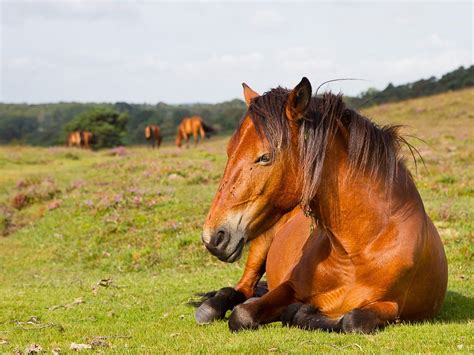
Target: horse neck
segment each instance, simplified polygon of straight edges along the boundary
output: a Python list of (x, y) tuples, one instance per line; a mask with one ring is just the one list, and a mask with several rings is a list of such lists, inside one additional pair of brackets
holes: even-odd
[(334, 248), (345, 254), (357, 253), (386, 227), (390, 216), (392, 199), (398, 200), (392, 193), (386, 191), (383, 181), (372, 178), (366, 174), (350, 174), (346, 140), (339, 133), (328, 147), (321, 179), (321, 184), (316, 195), (311, 204), (311, 209), (319, 224), (327, 233)]

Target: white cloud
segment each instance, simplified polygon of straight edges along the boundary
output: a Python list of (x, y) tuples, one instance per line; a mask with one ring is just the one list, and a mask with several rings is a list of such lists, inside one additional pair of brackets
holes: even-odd
[(435, 33), (431, 35), (429, 39), (429, 43), (435, 48), (439, 48), (443, 49), (447, 48), (452, 47), (452, 43), (449, 41), (440, 37), (438, 34)]
[(433, 33), (428, 36), (417, 40), (417, 43), (419, 47), (425, 49), (440, 50), (446, 49), (453, 48), (454, 44), (450, 41), (444, 38), (437, 33)]
[(251, 18), (251, 24), (258, 29), (266, 29), (270, 30), (284, 25), (286, 22), (286, 18), (282, 15), (276, 10), (269, 7), (268, 8), (258, 9), (254, 12)]
[(38, 22), (45, 21), (81, 21), (86, 22), (105, 21), (135, 21), (139, 19), (140, 15), (137, 7), (134, 3), (104, 1), (82, 0), (62, 0), (60, 1), (6, 1), (1, 4), (3, 12), (2, 19), (7, 25), (19, 25), (25, 21), (29, 20)]
[(156, 70), (161, 71), (169, 69), (171, 65), (168, 61), (162, 59), (155, 55), (146, 54), (148, 55), (140, 55), (134, 58), (127, 62), (121, 61), (122, 66), (126, 66), (126, 69), (139, 70), (148, 70), (152, 71)]
[(314, 72), (325, 72), (334, 70), (334, 61), (325, 56), (322, 50), (309, 47), (300, 46), (298, 47), (291, 47), (287, 49), (278, 51), (276, 55), (276, 62), (288, 72), (299, 72), (303, 71)]
[(389, 82), (396, 84), (401, 84), (433, 76), (439, 76), (457, 68), (462, 65), (467, 66), (472, 65), (472, 52), (468, 49), (448, 49), (432, 54), (427, 54), (421, 53), (409, 56), (401, 57), (396, 59), (374, 60), (366, 61), (362, 66), (362, 70), (370, 75), (368, 79), (375, 80), (379, 88), (383, 88)]
[(263, 54), (256, 52), (250, 52), (252, 53), (235, 54), (213, 55), (209, 61), (211, 65), (218, 65), (232, 67), (241, 67), (239, 66), (247, 67), (256, 68), (263, 62), (264, 58)]
[[(472, 4), (397, 3), (385, 4), (314, 2), (247, 3), (233, 2), (226, 4), (195, 2), (119, 1), (42, 1), (0, 0), (1, 19), (0, 100), (33, 102), (67, 100), (112, 101), (116, 100), (182, 102), (208, 101), (213, 102), (241, 96), (241, 81), (247, 82), (260, 92), (279, 85), (292, 87), (304, 76), (309, 77), (315, 89), (319, 83), (333, 78), (358, 77), (371, 80), (367, 82), (336, 82), (324, 87), (353, 95), (372, 86), (382, 89), (390, 82), (397, 84), (445, 73), (459, 66), (472, 64)], [(445, 18), (456, 18), (456, 26), (446, 23)]]
[(214, 54), (205, 60), (197, 61), (191, 61), (189, 60), (183, 63), (179, 63), (174, 66), (175, 70), (182, 75), (191, 75), (194, 77), (211, 78), (219, 74), (225, 75), (228, 73), (233, 73), (256, 70), (263, 64), (264, 60), (263, 54), (256, 52), (252, 52), (248, 53), (238, 53)]

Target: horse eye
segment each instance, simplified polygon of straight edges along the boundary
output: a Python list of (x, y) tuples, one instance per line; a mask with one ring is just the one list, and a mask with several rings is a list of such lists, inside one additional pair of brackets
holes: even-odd
[(260, 156), (259, 156), (255, 162), (256, 164), (265, 165), (269, 164), (271, 162), (271, 158), (269, 153), (266, 153)]

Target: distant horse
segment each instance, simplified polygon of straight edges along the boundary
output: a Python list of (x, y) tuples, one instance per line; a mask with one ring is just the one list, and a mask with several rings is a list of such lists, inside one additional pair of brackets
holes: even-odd
[(67, 142), (67, 146), (72, 147), (80, 147), (88, 149), (91, 147), (93, 136), (92, 132), (88, 131), (73, 131), (68, 134)]
[(72, 147), (80, 147), (81, 145), (82, 140), (81, 133), (80, 131), (73, 131), (68, 134), (67, 141), (67, 146)]
[(285, 325), (303, 328), (367, 333), (396, 320), (417, 321), (431, 319), (439, 312), (445, 296), (447, 284), (447, 264), (443, 245), (436, 229), (426, 212), (412, 177), (401, 159), (399, 150), (402, 144), (408, 144), (397, 132), (397, 126), (380, 127), (353, 110), (346, 108), (340, 95), (325, 94), (321, 97), (312, 97), (311, 83), (304, 78), (292, 91), (278, 87), (260, 96), (244, 84), (244, 94), (249, 109), (227, 147), (228, 162), (204, 226), (202, 240), (209, 251), (223, 261), (232, 262), (238, 259), (246, 242), (260, 237), (276, 226), (283, 217), (300, 205), (305, 214), (311, 217), (312, 223), (298, 210), (275, 232), (266, 256), (266, 270), (269, 292), (257, 300), (235, 306), (229, 319), (229, 326), (232, 331), (257, 327), (280, 319)]
[(160, 147), (162, 140), (160, 129), (161, 128), (157, 125), (149, 125), (145, 127), (145, 138), (151, 142), (152, 149), (154, 147)]
[(194, 144), (197, 145), (199, 141), (199, 135), (202, 141), (205, 137), (210, 135), (210, 133), (214, 132), (214, 129), (206, 124), (200, 116), (193, 116), (191, 117), (183, 119), (177, 129), (176, 142), (177, 147), (181, 147), (183, 139), (185, 141), (187, 146), (189, 143), (189, 139), (192, 135), (194, 139)]
[(89, 131), (85, 131), (81, 132), (81, 145), (83, 148), (90, 149), (91, 147), (92, 142), (93, 138), (93, 133)]

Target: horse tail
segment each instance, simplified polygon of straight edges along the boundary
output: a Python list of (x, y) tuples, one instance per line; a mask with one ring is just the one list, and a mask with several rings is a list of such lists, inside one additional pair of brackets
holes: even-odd
[(208, 137), (212, 134), (216, 132), (216, 130), (211, 126), (207, 124), (203, 121), (201, 121), (202, 127), (203, 128), (206, 135)]

